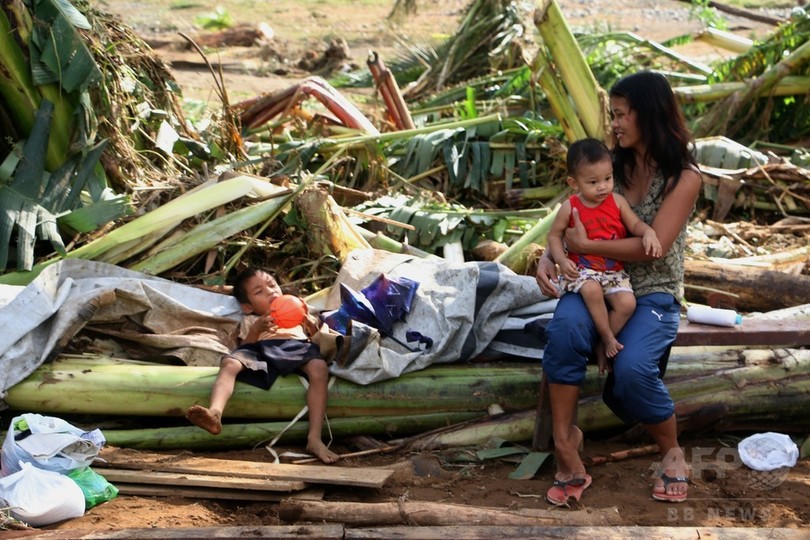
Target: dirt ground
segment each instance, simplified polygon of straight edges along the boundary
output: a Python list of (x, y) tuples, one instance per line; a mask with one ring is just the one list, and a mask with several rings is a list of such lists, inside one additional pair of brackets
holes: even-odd
[[(739, 467), (727, 437), (684, 438), (682, 442), (693, 469), (689, 500), (679, 504), (658, 502), (651, 498), (652, 481), (651, 472), (658, 456), (644, 456), (588, 467), (594, 483), (585, 492), (579, 505), (554, 510), (559, 512), (602, 511), (617, 517), (612, 523), (594, 522), (594, 526), (608, 525), (674, 527), (721, 527), (804, 528), (810, 526), (810, 460), (801, 460), (775, 488), (768, 488), (756, 483), (747, 467)], [(528, 509), (553, 510), (543, 497), (551, 484), (554, 468), (550, 459), (531, 480), (513, 480), (508, 477), (518, 464), (497, 460), (465, 462), (456, 460), (460, 454), (471, 456), (477, 449), (455, 449), (440, 451), (363, 456), (344, 459), (335, 467), (383, 467), (399, 471), (382, 489), (326, 487), (324, 501), (361, 502), (424, 501), (511, 510)], [(90, 509), (85, 516), (43, 529), (111, 530), (121, 528), (151, 528), (291, 525), (278, 519), (277, 504), (188, 498), (171, 495), (168, 489), (166, 497), (136, 497), (123, 495)], [(646, 444), (606, 439), (588, 439), (583, 454), (585, 461)], [(257, 450), (195, 454), (209, 457), (266, 462), (272, 461), (270, 454), (263, 448)], [(349, 446), (335, 445), (340, 454), (352, 450)], [(721, 461), (730, 465), (723, 473), (718, 465)]]
[[(214, 79), (199, 53), (192, 50), (180, 35), (184, 34), (198, 42), (209, 61), (222, 70), (229, 99), (233, 103), (294, 84), (313, 73), (299, 67), (323, 56), (329, 45), (337, 40), (345, 40), (348, 56), (343, 64), (344, 69), (353, 70), (364, 65), (372, 50), (389, 64), (415, 44), (423, 45), (454, 33), (460, 23), (468, 2), (464, 0), (416, 0), (417, 14), (393, 21), (389, 18), (394, 0), (366, 0), (355, 2), (344, 0), (275, 0), (271, 3), (252, 0), (224, 0), (216, 2), (171, 2), (167, 0), (143, 0), (139, 2), (111, 2), (101, 5), (105, 11), (118, 15), (153, 45), (159, 53), (175, 67), (174, 72), (186, 98), (217, 102)], [(705, 29), (705, 24), (691, 14), (689, 2), (673, 0), (559, 0), (558, 4), (572, 30), (631, 31), (645, 38), (659, 41)], [(269, 27), (272, 38), (251, 47), (236, 46), (214, 47), (205, 45), (204, 33), (195, 23), (197, 17), (211, 14), (219, 6), (230, 14), (236, 26), (245, 24), (254, 29), (263, 22)], [(740, 36), (750, 38), (763, 35), (774, 27), (765, 23), (723, 14), (729, 30)], [(721, 49), (701, 43), (692, 43), (675, 49), (697, 61), (730, 54)], [(787, 8), (771, 8), (757, 12), (770, 17), (785, 16)], [(524, 36), (529, 44), (537, 41), (534, 33)], [(357, 90), (347, 89), (345, 93), (351, 94)], [(183, 9), (170, 7), (184, 5)]]
[[(713, 434), (681, 439), (694, 468), (689, 500), (682, 504), (658, 503), (651, 498), (651, 467), (657, 456), (644, 456), (590, 467), (593, 483), (576, 509), (615, 509), (622, 525), (697, 527), (777, 527), (800, 528), (810, 526), (810, 462), (801, 460), (773, 490), (750, 486), (746, 468), (735, 468), (722, 475), (707, 464), (728, 453), (729, 438)], [(402, 49), (385, 21), (393, 1), (348, 2), (292, 0), (266, 2), (217, 2), (232, 13), (236, 22), (267, 22), (273, 29), (275, 38), (265, 47), (236, 47), (219, 51), (216, 56), (228, 65), (223, 74), (233, 101), (292, 84), (309, 74), (295, 66), (309, 51), (322, 51), (329, 39), (345, 37), (351, 54), (347, 62), (362, 66), (371, 48), (384, 57)], [(508, 476), (517, 464), (498, 460), (464, 463), (451, 459), (466, 449), (411, 454), (397, 453), (343, 459), (335, 467), (369, 466), (406, 468), (408, 473), (380, 489), (327, 487), (325, 501), (428, 501), (505, 509), (550, 509), (543, 496), (551, 484), (554, 468), (550, 459), (531, 480), (511, 480)], [(185, 498), (179, 496), (147, 497), (121, 495), (88, 511), (85, 516), (43, 529), (93, 529), (99, 531), (133, 527), (153, 528), (280, 525), (276, 504)], [(169, 1), (150, 0), (137, 2), (112, 2), (101, 9), (115, 13), (155, 44), (166, 44), (156, 50), (175, 66), (175, 75), (186, 97), (210, 99), (214, 94), (211, 76), (206, 69), (191, 65), (200, 59), (197, 53), (179, 50), (177, 32), (195, 33), (193, 16), (213, 11), (214, 5), (203, 1), (186, 9), (168, 9)], [(615, 29), (634, 31), (647, 38), (659, 40), (702, 28), (700, 22), (689, 17), (689, 4), (677, 1), (625, 0), (560, 0), (561, 9), (572, 27), (610, 26)], [(425, 36), (452, 33), (467, 3), (460, 0), (417, 0), (418, 14), (399, 28), (404, 34)], [(587, 438), (584, 455), (587, 459), (650, 443), (643, 440)], [(744, 36), (762, 34), (770, 27), (747, 19), (725, 16), (734, 32)], [(272, 460), (266, 449), (204, 454), (211, 457), (261, 461)], [(705, 46), (693, 46), (685, 51), (699, 59), (720, 53)], [(333, 448), (342, 453), (357, 450), (343, 441), (337, 441)]]

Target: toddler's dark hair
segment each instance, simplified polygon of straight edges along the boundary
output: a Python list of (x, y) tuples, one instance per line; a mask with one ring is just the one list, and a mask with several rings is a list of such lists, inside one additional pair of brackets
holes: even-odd
[(606, 159), (611, 161), (611, 152), (603, 142), (594, 138), (584, 138), (573, 143), (569, 148), (567, 154), (567, 171), (570, 176), (574, 176), (578, 168), (584, 164), (591, 164), (599, 162)]
[(234, 280), (233, 284), (232, 295), (236, 298), (238, 302), (245, 304), (249, 303), (246, 287), (246, 282), (251, 278), (260, 272), (264, 272), (274, 277), (272, 272), (259, 268), (249, 267), (239, 273)]

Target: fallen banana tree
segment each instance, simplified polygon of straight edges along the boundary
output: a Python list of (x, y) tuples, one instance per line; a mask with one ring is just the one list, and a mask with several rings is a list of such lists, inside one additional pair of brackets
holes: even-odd
[(379, 135), (379, 131), (359, 110), (355, 105), (340, 94), (323, 78), (316, 76), (312, 76), (297, 84), (293, 85), (286, 89), (262, 95), (234, 105), (235, 111), (239, 114), (240, 120), (245, 129), (252, 130), (260, 128), (279, 115), (285, 115), (295, 108), (299, 102), (308, 97), (314, 97), (330, 110), (345, 127), (355, 129), (370, 135)]
[[(160, 272), (215, 246), (225, 238), (265, 221), (273, 219), (293, 199), (290, 188), (279, 187), (264, 180), (245, 175), (220, 182), (207, 183), (149, 212), (70, 252), (65, 257), (94, 260), (118, 264), (146, 253), (145, 258), (131, 263), (133, 268), (142, 271)], [(181, 233), (177, 231), (186, 219), (211, 211), (242, 197), (267, 200), (203, 224), (198, 231), (192, 229)], [(27, 285), (46, 267), (60, 260), (60, 257), (54, 257), (34, 265), (31, 271), (6, 273), (0, 276), (0, 283), (11, 285)]]
[[(671, 369), (665, 379), (674, 401), (681, 431), (715, 429), (723, 431), (759, 429), (805, 432), (810, 426), (806, 413), (810, 397), (810, 351), (793, 349), (737, 351), (739, 362), (732, 367), (715, 370), (700, 376), (685, 375), (684, 371), (670, 378)], [(455, 429), (449, 428), (412, 439), (407, 446), (414, 451), (447, 447), (480, 445), (495, 438), (513, 441), (526, 441), (532, 438), (535, 422), (536, 410), (526, 410), (469, 422)], [(602, 402), (599, 390), (594, 391), (586, 386), (583, 391), (578, 410), (578, 426), (587, 433), (621, 428), (623, 424)], [(673, 367), (690, 360), (672, 358)]]
[[(295, 422), (287, 420), (275, 422), (261, 422), (234, 424), (224, 424), (221, 434), (215, 436), (195, 426), (103, 429), (107, 444), (120, 448), (160, 450), (179, 449), (203, 449), (207, 450), (245, 448), (255, 447), (267, 443), (278, 436), (282, 443), (306, 440), (308, 429), (306, 420)], [(399, 437), (412, 436), (428, 432), (443, 426), (460, 424), (486, 415), (479, 412), (439, 412), (435, 413), (390, 416), (367, 416), (347, 418), (329, 418), (323, 438), (349, 438), (357, 435)]]
[[(436, 366), (365, 387), (337, 379), (330, 392), (327, 414), (332, 436), (383, 435), (405, 439), (402, 446), (415, 450), (483, 444), (496, 437), (512, 441), (530, 441), (534, 429), (540, 370), (539, 365), (471, 365)], [(674, 355), (665, 378), (676, 404), (680, 425), (688, 431), (713, 427), (725, 430), (773, 427), (777, 420), (787, 432), (809, 427), (805, 411), (810, 399), (810, 351), (791, 349), (767, 350), (762, 349)], [(9, 389), (6, 402), (14, 410), (47, 414), (89, 414), (101, 420), (105, 415), (179, 418), (190, 404), (206, 402), (217, 369), (158, 365), (123, 360), (64, 358), (38, 368), (33, 375)], [(239, 384), (228, 406), (223, 432), (217, 437), (191, 425), (103, 430), (110, 445), (152, 449), (185, 448), (239, 448), (259, 445), (283, 433), (279, 441), (304, 440), (306, 422), (289, 423), (305, 405), (305, 390), (295, 379), (281, 377), (270, 392)], [(603, 380), (593, 368), (587, 375), (579, 408), (579, 424), (585, 432), (598, 432), (623, 426), (600, 399)], [(491, 415), (488, 408), (495, 403), (507, 412)], [(237, 419), (278, 419), (278, 421), (239, 423)]]
[[(63, 359), (37, 368), (33, 374), (8, 390), (5, 403), (14, 409), (53, 414), (99, 414), (180, 417), (190, 405), (206, 403), (217, 372), (217, 367), (174, 366), (139, 362), (111, 362), (103, 358), (95, 360)], [(330, 389), (328, 411), (330, 417), (392, 416), (449, 412), (474, 412), (485, 414), (491, 404), (498, 404), (505, 410), (518, 410), (534, 406), (541, 368), (537, 365), (511, 365), (495, 366), (455, 365), (437, 366), (371, 385), (363, 386), (338, 378)], [(304, 407), (306, 389), (296, 377), (285, 377), (277, 380), (270, 392), (246, 385), (238, 385), (226, 411), (226, 418), (290, 420)]]

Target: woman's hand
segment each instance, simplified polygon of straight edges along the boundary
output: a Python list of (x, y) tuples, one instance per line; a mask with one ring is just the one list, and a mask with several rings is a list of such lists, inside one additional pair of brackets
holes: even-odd
[(559, 286), (555, 263), (545, 254), (538, 261), (536, 275), (536, 280), (543, 294), (552, 298), (560, 297), (561, 293)]
[(565, 240), (568, 250), (575, 253), (591, 253), (592, 249), (586, 230), (580, 219), (578, 209), (572, 208), (572, 218), (574, 226), (566, 229), (565, 234)]

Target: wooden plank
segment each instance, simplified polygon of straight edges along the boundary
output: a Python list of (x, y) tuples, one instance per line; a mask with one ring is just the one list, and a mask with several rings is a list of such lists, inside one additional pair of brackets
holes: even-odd
[(105, 468), (102, 475), (112, 483), (120, 482), (156, 485), (183, 486), (189, 486), (266, 491), (285, 492), (302, 490), (307, 487), (306, 483), (298, 481), (277, 480), (211, 475), (189, 474), (181, 474), (169, 472), (117, 469)]
[(443, 540), (447, 539), (462, 540), (516, 539), (527, 540), (538, 539), (583, 540), (596, 538), (608, 540), (615, 540), (633, 538), (655, 538), (673, 540), (701, 540), (722, 539), (757, 540), (766, 538), (773, 540), (796, 540), (807, 537), (807, 532), (800, 529), (785, 528), (727, 527), (669, 527), (621, 526), (617, 527), (599, 526), (567, 526), (559, 527), (537, 526), (432, 526), (416, 527), (394, 526), (371, 528), (346, 528), (344, 540), (387, 540), (393, 538), (404, 540)]
[(257, 490), (214, 488), (190, 486), (178, 488), (158, 486), (151, 484), (125, 483), (115, 483), (120, 495), (171, 497), (176, 496), (190, 498), (236, 500), (255, 501), (278, 502), (287, 499), (298, 499), (312, 501), (322, 500), (324, 495), (324, 488), (315, 487), (292, 493), (283, 493)]
[[(290, 480), (320, 484), (344, 485), (362, 487), (381, 488), (395, 471), (391, 469), (360, 467), (346, 467), (339, 464), (331, 465), (297, 465), (208, 458), (189, 455), (169, 455), (121, 449), (115, 449), (107, 447), (99, 455), (100, 459), (93, 466), (166, 472), (215, 475), (270, 480)], [(105, 474), (101, 469), (100, 474)]]
[(75, 540), (87, 539), (98, 540), (112, 539), (143, 540), (184, 540), (214, 538), (221, 540), (242, 540), (246, 538), (288, 540), (342, 540), (344, 536), (344, 526), (337, 524), (308, 524), (306, 525), (195, 527), (145, 528), (127, 528), (105, 531), (97, 529), (69, 529), (3, 532), (3, 538), (21, 538), (35, 534), (37, 539), (62, 539), (69, 538)]
[(95, 529), (90, 530), (70, 529), (23, 531), (4, 531), (3, 538), (23, 538), (35, 535), (37, 539), (89, 539), (98, 540), (127, 538), (133, 540), (144, 540), (217, 538), (223, 540), (240, 540), (246, 538), (255, 538), (325, 540), (389, 540), (393, 538), (404, 540), (466, 540), (519, 539), (524, 540), (541, 539), (582, 540), (596, 538), (611, 540), (631, 538), (664, 538), (672, 540), (704, 540), (727, 538), (746, 540), (758, 540), (764, 538), (772, 540), (792, 540), (807, 539), (806, 530), (793, 528), (758, 527), (648, 526), (563, 526), (559, 527), (537, 526), (405, 526), (350, 528), (337, 524), (266, 526), (183, 527), (173, 528), (131, 528), (106, 531)]
[(742, 325), (731, 327), (725, 327), (694, 323), (682, 319), (674, 345), (679, 346), (714, 345), (776, 346), (789, 347), (810, 345), (810, 319), (790, 319), (780, 320), (758, 319), (744, 319)]

